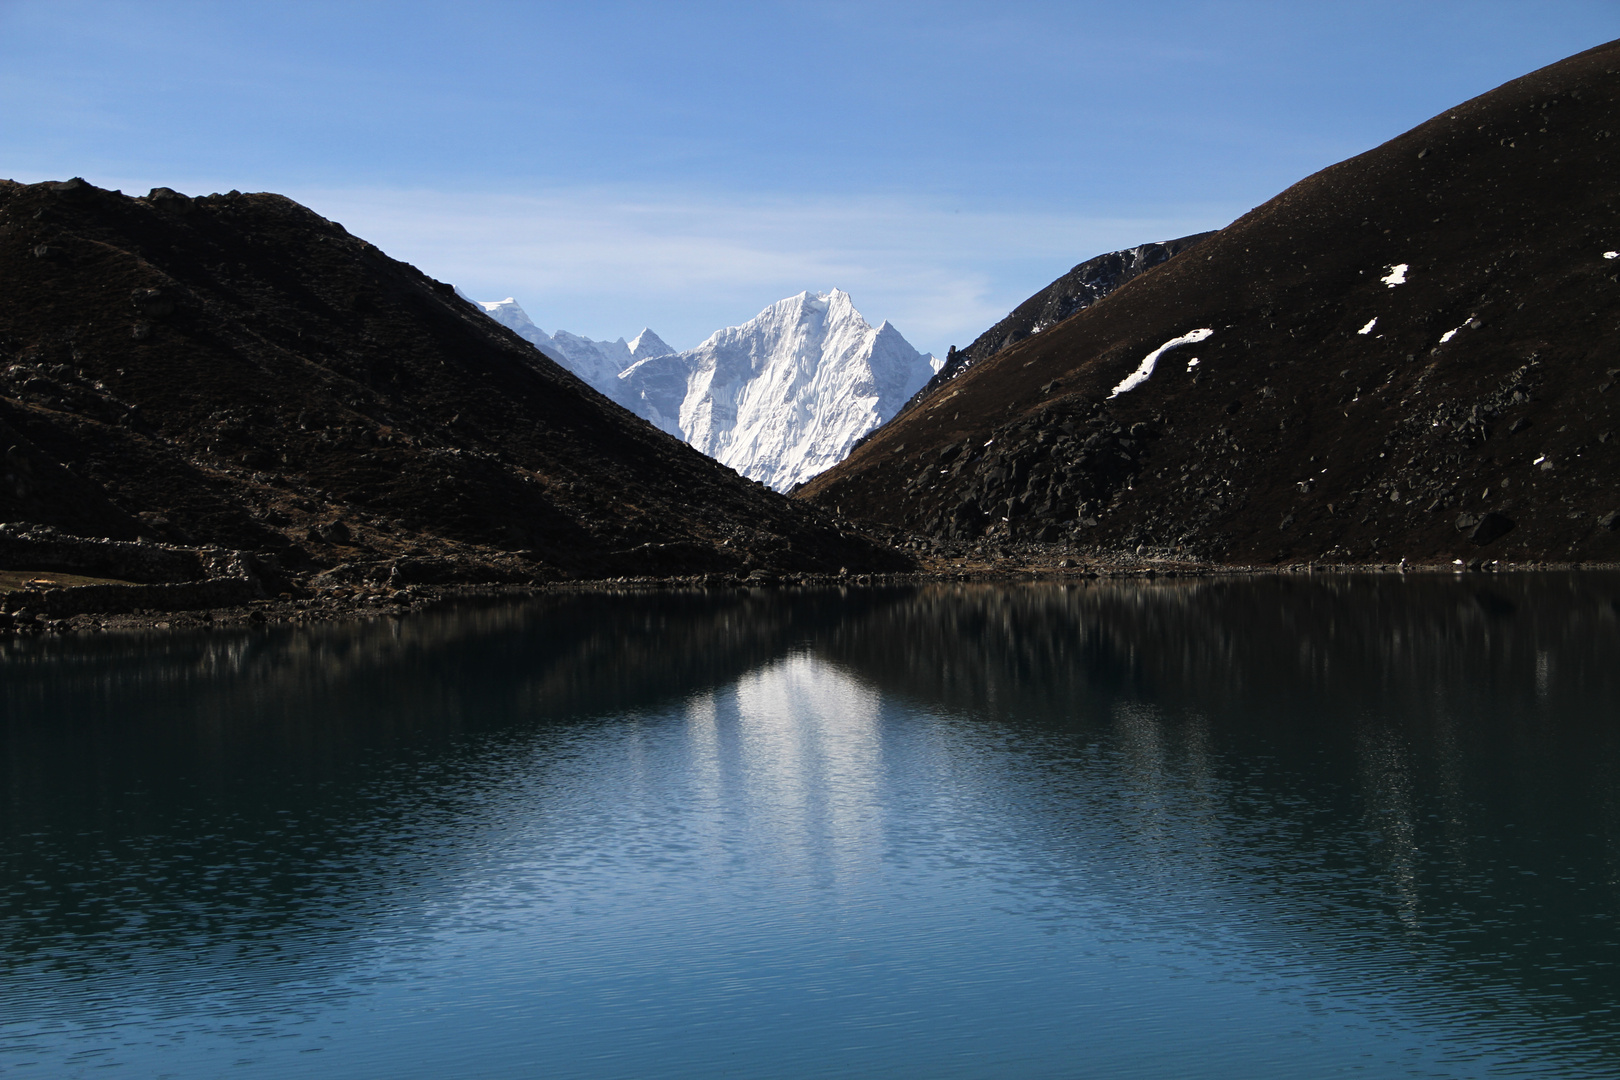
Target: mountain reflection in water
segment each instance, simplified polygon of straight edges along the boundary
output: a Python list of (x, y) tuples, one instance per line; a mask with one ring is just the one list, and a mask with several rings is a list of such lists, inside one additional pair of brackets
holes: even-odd
[(1620, 1061), (1616, 706), (1620, 699), (1620, 576), (1588, 574), (940, 586), (888, 591), (570, 596), (360, 624), (242, 632), (6, 640), (0, 647), (4, 812), (0, 834), (0, 1071), (19, 1075), (325, 1075), (790, 1076), (1303, 1075), (1356, 1067), (1374, 1075), (1612, 1075)]

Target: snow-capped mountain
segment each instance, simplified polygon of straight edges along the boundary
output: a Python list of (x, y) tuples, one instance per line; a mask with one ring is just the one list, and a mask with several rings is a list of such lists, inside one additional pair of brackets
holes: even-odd
[(645, 329), (629, 342), (622, 338), (612, 342), (597, 341), (560, 330), (554, 335), (549, 335), (533, 323), (513, 297), (501, 301), (475, 302), (493, 318), (535, 345), (540, 351), (570, 370), (594, 388), (622, 404), (627, 404), (622, 397), (618, 376), (622, 370), (641, 360), (674, 352), (652, 330)]
[(859, 438), (888, 419), (938, 368), (934, 358), (917, 353), (887, 321), (873, 329), (854, 307), (848, 294), (836, 289), (829, 293), (803, 293), (777, 302), (745, 324), (720, 330), (693, 350), (639, 362), (621, 374), (632, 409), (741, 473), (784, 491), (842, 460)]
[(675, 354), (648, 329), (631, 342), (596, 342), (560, 331), (550, 336), (533, 324), (512, 299), (480, 306), (612, 399), (744, 475), (784, 492), (841, 460), (861, 437), (889, 419), (941, 366), (937, 358), (916, 352), (887, 321), (873, 329), (854, 307), (848, 294), (836, 289), (828, 293), (802, 293), (777, 302), (743, 325), (719, 330), (696, 348)]

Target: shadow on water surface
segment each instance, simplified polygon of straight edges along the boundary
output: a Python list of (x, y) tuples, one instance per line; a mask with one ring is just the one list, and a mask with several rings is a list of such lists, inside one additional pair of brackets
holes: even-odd
[[(171, 995), (174, 1028), (249, 1038), (297, 1027), (378, 990), (353, 972), (420, 953), (475, 882), (518, 881), (582, 903), (633, 878), (651, 903), (671, 887), (659, 861), (717, 845), (704, 873), (742, 880), (789, 848), (849, 857), (858, 845), (881, 864), (937, 859), (1007, 890), (1011, 907), (1057, 931), (1101, 903), (1123, 938), (1151, 939), (1170, 952), (1224, 957), (1221, 978), (1265, 982), (1285, 997), (1315, 983), (1393, 1023), (1438, 1024), (1464, 1061), (1595, 1076), (1620, 1053), (1614, 1010), (1620, 991), (1620, 800), (1616, 796), (1620, 576), (1584, 575), (1239, 579), (1012, 586), (944, 585), (887, 591), (569, 596), (360, 624), (241, 632), (8, 640), (0, 650), (4, 873), (0, 881), (0, 964), (29, 1000), (0, 991), (25, 1044), (50, 1059), (44, 1016), (112, 1032)], [(489, 869), (522, 834), (522, 860)]]
[(1548, 1049), (1566, 1040), (1596, 1054), (1598, 1074), (1617, 1064), (1620, 1013), (1620, 678), (1620, 578), (1595, 575), (1523, 575), (1479, 585), (1469, 578), (1270, 579), (1053, 589), (937, 589), (840, 627), (821, 653), (890, 693), (1003, 724), (1027, 771), (1023, 809), (1041, 821), (1020, 835), (1048, 837), (1058, 862), (1081, 866), (1100, 843), (1132, 845), (1127, 892), (1197, 923), (1202, 903), (1244, 912), (1245, 933), (1322, 978), (1348, 978), (1352, 991), (1397, 997), (1409, 1017), (1439, 1011), (1462, 1025), (1490, 1025), (1513, 1011)]

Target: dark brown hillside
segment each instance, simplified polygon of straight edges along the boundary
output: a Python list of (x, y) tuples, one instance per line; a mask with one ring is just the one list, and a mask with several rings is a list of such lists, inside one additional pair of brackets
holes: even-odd
[(0, 447), (6, 454), (0, 520), (44, 523), (78, 535), (154, 539), (273, 553), (288, 570), (403, 562), (406, 571), (469, 580), (728, 571), (872, 569), (895, 558), (714, 462), (613, 405), (438, 283), (280, 195), (234, 193), (192, 199), (161, 188), (137, 199), (75, 181), (0, 186)]
[(1163, 242), (1153, 242), (1098, 255), (1079, 264), (1031, 296), (964, 349), (950, 348), (943, 366), (902, 408), (914, 408), (939, 388), (982, 361), (1057, 324), (1110, 294), (1122, 285), (1214, 234), (1206, 232)]
[[(1495, 559), (1620, 560), (1620, 424), (1620, 256), (1620, 174), (1620, 43), (1610, 43), (1529, 75), (1455, 108), (1380, 147), (1308, 178), (1201, 244), (1052, 329), (996, 355), (884, 428), (842, 464), (808, 484), (798, 497), (955, 543), (985, 538), (1061, 540), (1099, 549), (1191, 554), (1240, 562)], [(1160, 345), (1203, 328), (1213, 336), (1163, 354), (1148, 380), (1110, 400), (1110, 393)], [(1404, 284), (1385, 282), (1404, 263)]]

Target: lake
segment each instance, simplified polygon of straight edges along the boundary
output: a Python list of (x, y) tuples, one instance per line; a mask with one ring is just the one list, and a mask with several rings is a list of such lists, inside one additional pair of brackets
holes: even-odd
[(963, 1077), (1614, 1077), (1620, 1061), (1620, 575), (1582, 574), (1200, 579), (851, 590), (572, 595), (345, 625), (0, 639), (0, 1075), (10, 1077)]

